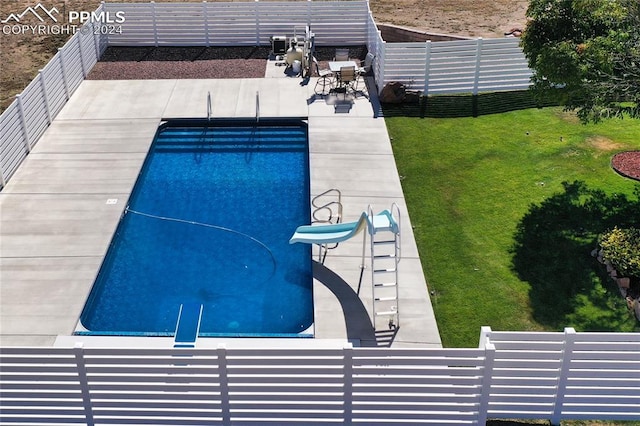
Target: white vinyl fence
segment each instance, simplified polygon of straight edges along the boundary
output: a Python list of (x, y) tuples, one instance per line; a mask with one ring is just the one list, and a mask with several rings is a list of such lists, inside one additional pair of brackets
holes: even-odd
[(359, 0), (347, 1), (314, 1), (309, 0), (290, 2), (218, 2), (184, 3), (104, 3), (104, 10), (114, 15), (118, 12), (124, 13), (125, 21), (122, 25), (120, 34), (116, 33), (108, 35), (108, 45), (113, 46), (243, 46), (270, 45), (270, 36), (277, 35), (293, 36), (294, 27), (310, 26), (316, 37), (316, 44), (320, 46), (363, 45), (367, 43), (367, 34), (368, 2)]
[(383, 43), (384, 65), (379, 76), (380, 86), (392, 81), (399, 81), (413, 89), (422, 91), (426, 95), (490, 92), (520, 90), (527, 89), (530, 85), (531, 71), (528, 67), (527, 61), (519, 44), (519, 38), (502, 38), (500, 39), (483, 39), (418, 43)]
[(515, 418), (550, 419), (555, 424), (564, 419), (640, 420), (640, 333), (577, 333), (571, 329), (559, 333), (494, 332), (483, 327), (480, 349), (419, 349), (353, 348), (348, 344), (342, 349), (227, 349), (221, 345), (217, 349), (37, 348), (4, 347), (0, 355), (0, 421), (3, 425), (34, 424), (83, 424), (226, 425), (353, 424), (456, 424), (483, 425), (487, 418)]
[(374, 60), (372, 64), (372, 71), (375, 78), (375, 83), (379, 93), (384, 86), (385, 82), (383, 77), (385, 64), (385, 56), (384, 51), (386, 44), (383, 39), (381, 33), (376, 24), (373, 15), (369, 9), (369, 14), (367, 26), (367, 50), (374, 55)]
[(487, 327), (482, 329), (480, 345), (490, 342), (495, 348), (491, 377), (487, 413), (488, 418), (550, 419), (554, 425), (565, 419), (640, 420), (640, 337), (640, 333), (576, 333), (571, 327), (560, 333), (491, 332)]

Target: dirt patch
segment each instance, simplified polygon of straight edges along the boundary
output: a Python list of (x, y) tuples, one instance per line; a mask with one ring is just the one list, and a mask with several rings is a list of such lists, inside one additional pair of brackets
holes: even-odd
[[(5, 34), (4, 26), (11, 28), (12, 20), (3, 25), (3, 32), (0, 38), (0, 112), (7, 108), (18, 94), (36, 77), (38, 73), (57, 52), (69, 38), (69, 34), (36, 34), (30, 32), (17, 34)], [(51, 2), (44, 0), (41, 4), (48, 9), (55, 7), (59, 12), (58, 18), (65, 15), (67, 10), (94, 10), (99, 5), (99, 1), (92, 0), (87, 2), (78, 0), (68, 0), (64, 2), (57, 0)], [(11, 14), (18, 14), (24, 11), (28, 6), (35, 7), (39, 1), (26, 0), (0, 1), (0, 20), (4, 20)], [(20, 19), (20, 24), (36, 26), (40, 24), (52, 22), (44, 15), (42, 23), (33, 14), (27, 14)]]
[(575, 111), (560, 111), (555, 114), (560, 118), (560, 119), (569, 123), (576, 124), (580, 123), (580, 120), (577, 115)]
[(377, 22), (388, 23), (416, 28), (429, 32), (486, 38), (503, 37), (505, 33), (515, 28), (523, 28), (526, 22), (526, 12), (528, 5), (528, 0), (384, 0), (370, 0), (370, 7)]
[[(475, 37), (503, 37), (505, 33), (516, 27), (524, 27), (528, 0), (371, 0), (370, 6), (377, 22), (406, 26), (429, 32)], [(3, 34), (0, 38), (0, 112), (7, 108), (13, 101), (16, 94), (20, 93), (64, 44), (69, 35), (26, 35)], [(98, 0), (80, 0), (52, 1), (44, 0), (40, 2), (47, 8), (56, 7), (64, 17), (68, 11), (94, 11), (101, 2)], [(39, 2), (32, 0), (0, 1), (0, 19), (5, 19), (10, 13), (19, 13), (29, 6), (34, 6)], [(189, 0), (162, 0), (168, 2), (183, 2)], [(34, 22), (24, 22), (38, 24), (34, 17)]]
[(586, 139), (586, 143), (590, 146), (600, 151), (612, 151), (622, 149), (623, 145), (603, 136), (591, 136)]

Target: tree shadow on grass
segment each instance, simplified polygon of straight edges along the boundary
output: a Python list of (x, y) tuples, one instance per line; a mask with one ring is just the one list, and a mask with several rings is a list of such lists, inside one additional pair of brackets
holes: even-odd
[(600, 190), (588, 188), (584, 182), (576, 181), (572, 183), (563, 182), (564, 191), (548, 198), (540, 204), (532, 205), (518, 225), (512, 250), (514, 270), (522, 280), (530, 284), (530, 299), (534, 320), (543, 325), (556, 329), (569, 325), (583, 331), (597, 331), (618, 330), (629, 322), (629, 315), (624, 308), (624, 301), (602, 267), (590, 254), (597, 244), (597, 238), (599, 234), (616, 226), (622, 227), (640, 224), (640, 185), (635, 190), (635, 201), (619, 194), (609, 195)]

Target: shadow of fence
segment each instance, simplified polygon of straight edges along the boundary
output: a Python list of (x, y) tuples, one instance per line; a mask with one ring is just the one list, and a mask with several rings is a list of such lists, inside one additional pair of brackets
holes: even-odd
[(522, 90), (518, 91), (483, 93), (475, 95), (470, 94), (419, 96), (417, 102), (396, 104), (382, 104), (382, 111), (385, 117), (455, 118), (460, 117), (474, 117), (532, 108), (540, 108), (550, 106), (558, 106), (557, 102), (549, 101), (538, 101), (531, 90)]

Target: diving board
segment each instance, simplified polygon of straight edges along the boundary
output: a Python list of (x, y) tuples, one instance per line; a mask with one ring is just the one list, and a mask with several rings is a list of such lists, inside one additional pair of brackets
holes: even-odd
[(186, 303), (181, 305), (174, 339), (174, 347), (194, 347), (199, 331), (202, 315), (203, 305), (198, 303)]

